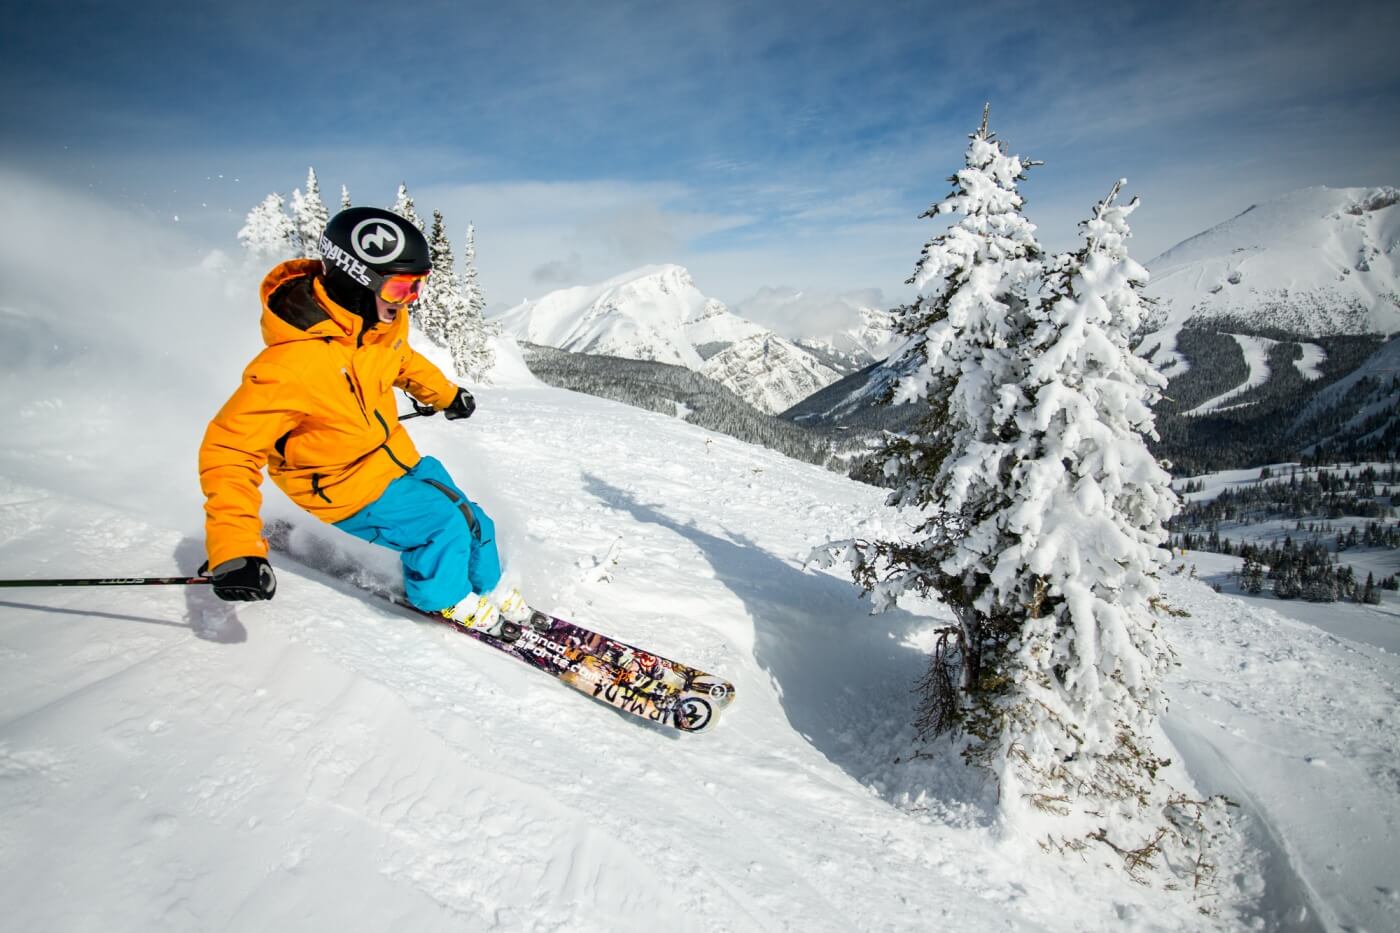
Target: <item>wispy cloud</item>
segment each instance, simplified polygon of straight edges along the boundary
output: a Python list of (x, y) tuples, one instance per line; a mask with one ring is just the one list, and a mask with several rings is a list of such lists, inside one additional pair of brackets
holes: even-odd
[(78, 185), (229, 243), (241, 215), (268, 190), (289, 191), (314, 163), (330, 195), (347, 183), (357, 202), (386, 203), (400, 179), (459, 228), (476, 221), (483, 282), (495, 301), (515, 301), (546, 286), (595, 279), (658, 260), (686, 263), (704, 289), (735, 301), (766, 283), (880, 288), (895, 296), (933, 225), (916, 216), (944, 193), (984, 101), (992, 101), (994, 124), (1012, 149), (1046, 161), (1026, 182), (1033, 218), (1052, 247), (1073, 241), (1075, 224), (1114, 179), (1125, 174), (1145, 205), (1133, 218), (1143, 259), (1264, 197), (1303, 185), (1393, 183), (1400, 154), (1400, 71), (1391, 47), (1400, 19), (1394, 4), (1191, 0), (1168, 6), (1017, 0), (951, 5), (917, 0), (676, 3), (638, 0), (580, 3), (429, 2), (394, 9), (362, 3), (275, 4), (262, 0), (210, 8), (165, 0), (124, 8), (60, 1), (15, 8), (0, 39), (0, 121), (19, 129), (0, 138), (0, 160)]

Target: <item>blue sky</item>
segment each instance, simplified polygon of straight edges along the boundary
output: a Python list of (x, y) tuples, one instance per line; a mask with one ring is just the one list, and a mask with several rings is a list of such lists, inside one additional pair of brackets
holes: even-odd
[(344, 183), (357, 203), (388, 203), (404, 179), (422, 211), (441, 208), (455, 237), (476, 223), (481, 280), (494, 307), (659, 261), (685, 264), (704, 292), (737, 304), (761, 286), (878, 290), (898, 300), (923, 242), (939, 229), (917, 215), (943, 196), (985, 100), (1010, 151), (1045, 161), (1025, 185), (1029, 214), (1052, 249), (1072, 243), (1076, 223), (1120, 175), (1145, 202), (1135, 215), (1136, 255), (1143, 260), (1256, 202), (1299, 186), (1400, 184), (1400, 65), (1392, 47), (1400, 22), (1394, 3), (1178, 3), (1172, 4), (852, 2), (281, 3), (59, 3), (7, 5), (0, 45), (0, 161), (14, 169), (84, 190), (180, 225), (197, 245), (230, 248), (243, 214), (269, 191), (291, 192), (314, 164), (330, 202)]

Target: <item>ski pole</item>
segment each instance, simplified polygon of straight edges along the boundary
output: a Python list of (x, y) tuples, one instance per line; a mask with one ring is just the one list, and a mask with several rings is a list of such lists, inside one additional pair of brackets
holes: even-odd
[(421, 405), (414, 400), (410, 398), (414, 411), (409, 413), (399, 414), (397, 420), (401, 422), (410, 419), (420, 417), (432, 417), (438, 413), (436, 409), (426, 405)]
[(105, 578), (40, 579), (18, 580), (0, 580), (0, 587), (8, 588), (25, 587), (113, 586), (118, 585), (187, 585), (208, 584), (212, 582), (211, 578), (200, 576), (192, 577), (151, 577)]
[(398, 421), (403, 421), (418, 417), (430, 417), (438, 413), (436, 409), (430, 405), (423, 404), (419, 402), (405, 390), (404, 396), (410, 403), (414, 412), (403, 414), (398, 416)]

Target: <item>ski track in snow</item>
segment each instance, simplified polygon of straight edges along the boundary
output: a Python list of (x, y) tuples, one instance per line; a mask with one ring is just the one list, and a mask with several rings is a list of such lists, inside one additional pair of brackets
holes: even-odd
[(1269, 351), (1278, 342), (1267, 338), (1240, 334), (1230, 334), (1240, 347), (1249, 371), (1244, 382), (1228, 391), (1207, 401), (1184, 413), (1188, 417), (1224, 410), (1225, 403), (1267, 382), (1270, 375), (1270, 369), (1267, 362)]
[(1323, 377), (1321, 366), (1328, 358), (1325, 349), (1316, 343), (1300, 343), (1302, 354), (1300, 358), (1294, 361), (1295, 366), (1304, 379), (1311, 381)]
[[(824, 538), (848, 536), (882, 507), (883, 492), (658, 415), (552, 389), (510, 386), (479, 391), (480, 413), (466, 425), (417, 421), (414, 437), (495, 515), (508, 566), (537, 606), (733, 679), (739, 698), (714, 733), (687, 737), (638, 723), (444, 627), (420, 623), (337, 580), (280, 560), (278, 599), (268, 604), (221, 604), (202, 588), (8, 590), (0, 595), (0, 883), (13, 929), (193, 930), (338, 929), (609, 931), (646, 926), (703, 931), (1200, 929), (1199, 902), (1130, 884), (1095, 851), (1073, 861), (1043, 855), (1033, 840), (1005, 838), (985, 816), (985, 793), (949, 762), (903, 761), (930, 635), (948, 617), (930, 602), (873, 618), (844, 575), (803, 569), (804, 555)], [(1195, 584), (1168, 591), (1194, 613), (1172, 636), (1184, 663), (1173, 684), (1172, 730), (1213, 751), (1240, 776), (1289, 860), (1272, 878), (1307, 882), (1307, 893), (1267, 891), (1259, 922), (1298, 910), (1327, 923), (1383, 929), (1395, 823), (1396, 742), (1382, 723), (1395, 704), (1394, 658), (1246, 611)], [(0, 480), (0, 561), (9, 576), (172, 572), (198, 565), (202, 543), (120, 511)], [(319, 528), (376, 574), (393, 575), (388, 553)], [(1186, 757), (1206, 791), (1222, 770), (1200, 752)], [(270, 490), (269, 514), (294, 515)], [(1337, 842), (1365, 837), (1367, 847), (1351, 854)]]

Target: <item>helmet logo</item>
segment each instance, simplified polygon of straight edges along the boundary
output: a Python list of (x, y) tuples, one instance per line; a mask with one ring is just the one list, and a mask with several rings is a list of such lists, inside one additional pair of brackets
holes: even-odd
[(353, 228), (350, 238), (351, 247), (360, 258), (371, 265), (375, 265), (392, 261), (400, 255), (405, 248), (406, 240), (402, 230), (394, 222), (380, 218), (371, 218), (362, 221)]

